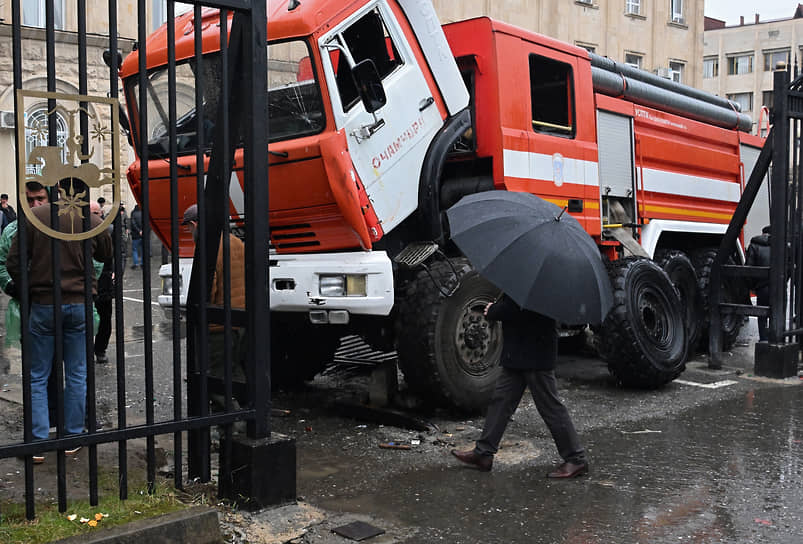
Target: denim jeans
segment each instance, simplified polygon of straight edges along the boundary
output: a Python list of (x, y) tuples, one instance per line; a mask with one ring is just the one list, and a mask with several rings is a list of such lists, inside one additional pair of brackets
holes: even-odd
[[(86, 339), (85, 308), (83, 304), (63, 304), (61, 307), (63, 339), (63, 355), (65, 374), (64, 408), (65, 434), (77, 434), (83, 432), (85, 415), (86, 389)], [(31, 354), (31, 384), (32, 434), (35, 439), (47, 439), (49, 433), (48, 400), (47, 385), (53, 362), (55, 347), (54, 306), (32, 303), (30, 312)]]
[(142, 245), (143, 247), (142, 237), (137, 239), (132, 239), (132, 257), (133, 259), (132, 266), (142, 266)]

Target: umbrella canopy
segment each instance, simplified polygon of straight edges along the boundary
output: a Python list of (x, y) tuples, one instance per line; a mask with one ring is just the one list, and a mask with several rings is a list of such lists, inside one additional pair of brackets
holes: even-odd
[(592, 239), (577, 221), (557, 206), (529, 193), (505, 191), (488, 191), (465, 196), (447, 211), (452, 239), (474, 266), (478, 272), (507, 294), (522, 307), (553, 318), (566, 325), (602, 322), (613, 303), (611, 284), (598, 248)]

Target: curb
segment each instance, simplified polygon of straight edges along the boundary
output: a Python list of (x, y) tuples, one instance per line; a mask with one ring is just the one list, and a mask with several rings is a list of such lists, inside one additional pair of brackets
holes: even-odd
[(220, 530), (217, 510), (206, 507), (194, 507), (186, 510), (163, 515), (152, 518), (135, 521), (127, 524), (90, 534), (77, 535), (56, 541), (53, 544), (179, 544), (218, 544), (223, 542)]

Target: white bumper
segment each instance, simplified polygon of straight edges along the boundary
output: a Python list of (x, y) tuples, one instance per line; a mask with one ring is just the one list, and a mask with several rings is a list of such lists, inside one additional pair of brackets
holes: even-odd
[[(270, 278), (270, 310), (295, 312), (317, 310), (344, 310), (356, 315), (388, 315), (393, 305), (394, 295), (392, 264), (390, 259), (384, 251), (360, 252), (350, 253), (271, 255)], [(366, 283), (365, 296), (353, 296), (325, 297), (320, 295), (319, 284), (320, 276), (326, 274), (365, 275)]]
[[(392, 264), (385, 251), (364, 252), (349, 253), (270, 255), (270, 308), (274, 311), (299, 312), (340, 310), (356, 315), (388, 315), (393, 305), (394, 295)], [(321, 296), (319, 287), (320, 275), (365, 275), (365, 296), (350, 296), (328, 297)], [(172, 307), (172, 297), (171, 264), (161, 266), (159, 273), (162, 280), (162, 292), (158, 298), (159, 305), (168, 312)], [(181, 276), (180, 287), (180, 305), (185, 308), (193, 260), (181, 258), (179, 266)]]

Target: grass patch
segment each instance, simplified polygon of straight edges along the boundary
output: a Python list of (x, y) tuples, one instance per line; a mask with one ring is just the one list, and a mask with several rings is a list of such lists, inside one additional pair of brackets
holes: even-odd
[[(146, 485), (130, 486), (127, 500), (120, 501), (116, 490), (99, 491), (99, 505), (90, 507), (89, 501), (68, 501), (68, 508), (66, 513), (58, 512), (58, 503), (36, 504), (37, 519), (31, 521), (26, 520), (24, 504), (6, 502), (1, 506), (2, 518), (0, 522), (0, 542), (11, 544), (21, 543), (28, 544), (46, 543), (71, 536), (85, 534), (137, 520), (153, 517), (183, 509), (191, 506), (182, 501), (174, 488), (166, 482), (157, 483), (153, 494), (148, 494)], [(97, 514), (108, 514), (98, 521), (95, 527), (79, 522), (83, 518), (95, 520)], [(72, 514), (76, 516), (74, 520), (67, 519)]]

